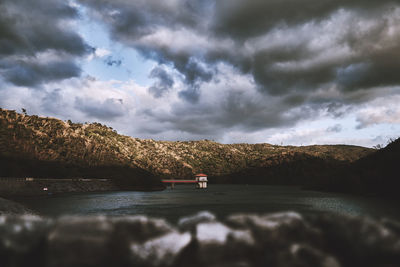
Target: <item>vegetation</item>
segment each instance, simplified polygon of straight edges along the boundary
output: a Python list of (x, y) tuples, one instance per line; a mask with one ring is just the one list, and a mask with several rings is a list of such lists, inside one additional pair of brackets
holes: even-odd
[(66, 122), (52, 118), (44, 118), (28, 115), (0, 109), (0, 177), (29, 177), (52, 178), (109, 178), (125, 188), (130, 186), (137, 187), (160, 187), (161, 183), (158, 177), (135, 165), (130, 163), (130, 159), (118, 156), (123, 145), (113, 140), (119, 136), (107, 127), (97, 123), (91, 124), (75, 124), (70, 121)]
[(0, 109), (0, 176), (19, 176), (64, 178), (69, 177), (112, 178), (122, 184), (132, 183), (137, 184), (146, 183), (150, 184), (162, 178), (191, 178), (196, 173), (202, 172), (208, 174), (211, 182), (220, 183), (284, 184), (293, 185), (302, 185), (332, 190), (348, 191), (367, 190), (379, 187), (380, 176), (388, 177), (392, 185), (396, 179), (395, 168), (399, 152), (399, 140), (394, 141), (385, 148), (379, 150), (346, 145), (282, 146), (266, 144), (221, 144), (208, 140), (180, 142), (158, 141), (134, 138), (118, 134), (115, 130), (99, 123), (74, 123), (69, 120), (65, 122), (54, 118), (46, 118), (18, 113), (14, 111)]
[(398, 190), (400, 183), (399, 165), (400, 159), (400, 138), (396, 139), (390, 139), (386, 147), (379, 150), (374, 153), (362, 158), (354, 163), (344, 176), (350, 180), (354, 180), (356, 185), (361, 187), (364, 192), (377, 193), (399, 197)]

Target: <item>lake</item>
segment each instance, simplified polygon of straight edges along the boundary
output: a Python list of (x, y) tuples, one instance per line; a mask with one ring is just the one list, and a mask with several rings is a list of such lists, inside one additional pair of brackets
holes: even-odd
[(209, 185), (209, 189), (195, 189), (193, 185), (177, 185), (174, 190), (169, 188), (163, 191), (151, 192), (137, 192), (129, 191), (75, 194), (45, 197), (16, 199), (21, 203), (43, 215), (56, 216), (68, 214), (73, 215), (131, 215), (142, 214), (154, 217), (162, 217), (172, 222), (176, 222), (179, 218), (206, 210), (216, 214), (219, 219), (233, 213), (254, 213), (259, 214), (283, 211), (296, 211), (304, 213), (318, 213), (329, 212), (354, 215), (367, 215), (373, 217), (389, 217), (400, 220), (400, 210), (394, 201), (383, 200), (375, 197), (365, 197), (342, 194), (302, 190), (298, 187), (271, 186), (257, 185)]

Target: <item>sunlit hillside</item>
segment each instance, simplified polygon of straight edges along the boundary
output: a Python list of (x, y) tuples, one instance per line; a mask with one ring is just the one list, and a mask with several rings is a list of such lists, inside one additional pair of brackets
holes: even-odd
[(352, 162), (371, 153), (372, 149), (362, 147), (342, 145), (323, 145), (295, 147), (291, 146), (281, 146), (266, 144), (222, 144), (207, 140), (183, 142), (158, 141), (134, 138), (118, 134), (114, 129), (98, 123), (82, 124), (69, 121), (63, 121), (53, 118), (46, 118), (22, 114), (12, 111), (1, 109), (0, 114), (0, 152), (3, 157), (23, 158), (72, 164), (83, 166), (120, 166), (141, 168), (161, 177), (190, 178), (196, 173), (203, 172), (211, 176), (219, 176), (234, 173), (251, 168), (260, 168), (280, 165), (303, 159), (317, 159), (322, 161), (347, 162)]

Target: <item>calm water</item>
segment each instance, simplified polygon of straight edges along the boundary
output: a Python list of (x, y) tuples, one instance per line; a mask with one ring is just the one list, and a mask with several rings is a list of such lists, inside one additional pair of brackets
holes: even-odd
[(113, 192), (77, 194), (49, 197), (19, 199), (20, 202), (44, 215), (56, 216), (66, 214), (93, 215), (97, 214), (114, 215), (126, 215), (143, 214), (155, 217), (163, 217), (173, 222), (183, 216), (190, 215), (200, 211), (207, 210), (213, 212), (220, 218), (233, 213), (242, 212), (259, 214), (272, 212), (293, 210), (308, 213), (332, 212), (341, 214), (366, 215), (374, 217), (389, 217), (400, 219), (400, 209), (396, 203), (375, 198), (370, 198), (340, 194), (301, 190), (300, 188), (295, 187), (228, 185), (211, 185), (205, 190), (194, 189), (194, 185), (178, 185), (175, 189), (156, 192)]

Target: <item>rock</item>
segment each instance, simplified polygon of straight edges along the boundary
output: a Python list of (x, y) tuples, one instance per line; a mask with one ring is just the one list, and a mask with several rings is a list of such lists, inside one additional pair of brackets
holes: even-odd
[(91, 217), (73, 217), (69, 216), (58, 219), (55, 226), (48, 236), (48, 245), (47, 266), (120, 266), (126, 265), (153, 266), (159, 266), (161, 262), (169, 262), (173, 260), (174, 256), (178, 255), (182, 246), (190, 242), (190, 234), (182, 235), (162, 219), (152, 219), (142, 216), (132, 216), (112, 218), (103, 216)]
[(326, 248), (336, 254), (340, 260), (348, 266), (391, 266), (390, 263), (393, 262), (400, 263), (400, 237), (399, 233), (386, 226), (384, 222), (381, 222), (364, 217), (339, 216), (327, 215), (323, 215), (310, 218), (315, 228), (323, 229), (323, 238)]
[(109, 250), (108, 243), (113, 230), (113, 226), (107, 218), (103, 216), (91, 217), (75, 217), (69, 216), (58, 219), (55, 226), (49, 233), (47, 239), (48, 246), (47, 261), (47, 266), (55, 267), (82, 266), (105, 266), (109, 258)]
[(4, 217), (4, 215), (0, 217), (0, 266), (44, 266), (46, 239), (49, 229), (52, 224), (52, 220), (45, 220), (37, 216), (30, 215), (14, 216), (9, 215)]
[(325, 253), (318, 248), (312, 247), (306, 244), (299, 244), (293, 243), (289, 249), (289, 253), (282, 255), (279, 260), (279, 266), (310, 266), (333, 267), (340, 267), (341, 265), (334, 256)]
[[(235, 215), (228, 218), (228, 223), (237, 229), (250, 229), (255, 240), (253, 251), (256, 251), (255, 255), (251, 258), (253, 266), (264, 264), (275, 266), (324, 266), (321, 264), (325, 259), (325, 255), (317, 249), (322, 242), (320, 231), (310, 226), (300, 214), (293, 212), (286, 212), (261, 216), (255, 215)], [(299, 251), (308, 251), (314, 257), (300, 257), (305, 253), (299, 253)]]
[[(172, 240), (167, 238), (170, 233), (177, 233), (177, 231), (163, 219), (158, 219), (148, 218), (144, 216), (128, 216), (113, 218), (111, 220), (114, 226), (113, 232), (110, 238), (110, 252), (113, 256), (112, 258), (113, 266), (137, 265), (138, 266), (158, 266), (158, 262), (167, 257), (169, 262), (175, 255), (171, 255), (171, 251), (164, 251), (163, 246), (167, 248), (175, 244), (167, 242)], [(171, 250), (177, 254), (179, 249)], [(177, 242), (180, 242), (178, 235), (176, 235)], [(143, 250), (143, 254), (139, 253)]]
[(216, 220), (216, 216), (213, 214), (207, 211), (203, 211), (191, 216), (182, 218), (178, 221), (178, 225), (180, 229), (185, 231), (188, 230), (194, 232), (196, 229), (197, 224), (205, 222), (211, 222)]
[(164, 220), (162, 219), (149, 218), (145, 216), (127, 216), (121, 217), (110, 218), (114, 226), (114, 235), (125, 239), (129, 242), (143, 242), (149, 239), (161, 236), (174, 230), (172, 226)]
[(255, 215), (237, 214), (220, 221), (211, 213), (204, 212), (181, 219), (176, 227), (161, 219), (155, 219), (142, 216), (110, 217), (101, 216), (91, 217), (62, 217), (55, 220), (31, 216), (0, 216), (0, 267), (33, 266), (51, 267), (56, 266), (98, 267), (115, 266), (144, 266), (148, 267), (185, 266), (235, 266), (240, 267), (251, 266), (342, 267), (365, 266), (377, 267), (384, 266), (400, 266), (400, 241), (399, 222), (392, 220), (374, 220), (369, 218), (332, 215), (313, 215), (305, 216), (292, 212), (279, 213), (266, 215)]
[(191, 236), (188, 232), (180, 233), (176, 231), (173, 231), (162, 236), (157, 238), (151, 239), (142, 244), (138, 243), (132, 243), (130, 247), (131, 253), (132, 262), (136, 265), (155, 266), (170, 266), (179, 256), (179, 255), (184, 249), (191, 241)]
[(200, 265), (201, 266), (217, 266), (223, 263), (227, 266), (248, 266), (248, 255), (251, 255), (252, 249), (255, 243), (252, 233), (248, 230), (235, 230), (219, 222), (209, 222), (205, 223), (201, 223), (197, 225), (196, 234), (196, 239), (198, 246), (196, 253), (196, 258)]

